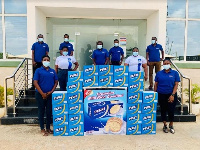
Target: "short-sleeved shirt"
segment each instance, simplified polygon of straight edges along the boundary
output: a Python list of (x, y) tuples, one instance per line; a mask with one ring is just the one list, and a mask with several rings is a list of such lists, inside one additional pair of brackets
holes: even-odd
[(72, 56), (60, 56), (56, 58), (55, 66), (56, 65), (58, 65), (58, 68), (63, 69), (71, 69), (72, 67), (72, 63), (73, 65), (76, 61), (76, 59)]
[(109, 52), (109, 56), (113, 57), (111, 59), (111, 61), (120, 61), (121, 55), (125, 54), (124, 53), (123, 49), (122, 48), (118, 46), (116, 48), (115, 46), (111, 48)]
[(68, 49), (68, 55), (70, 55), (72, 50), (73, 51), (74, 51), (73, 46), (71, 43), (67, 42), (64, 42), (60, 44), (59, 50), (62, 50), (64, 48), (62, 47), (67, 47)]
[(108, 51), (105, 49), (100, 49), (102, 50), (97, 49), (93, 51), (92, 58), (96, 60), (95, 61), (96, 65), (104, 65), (106, 61), (107, 57), (109, 57)]
[(160, 51), (163, 51), (162, 45), (158, 44), (155, 45), (155, 46), (152, 44), (148, 46), (146, 50), (147, 53), (148, 51), (149, 55), (149, 62), (159, 62), (160, 60)]
[(178, 72), (174, 70), (170, 69), (170, 70), (167, 74), (164, 69), (158, 72), (157, 73), (155, 77), (155, 82), (158, 82), (157, 88), (157, 92), (163, 94), (171, 94), (173, 91), (174, 85), (175, 87), (175, 82), (180, 82), (180, 78)]
[(133, 56), (129, 56), (125, 61), (125, 63), (129, 65), (129, 72), (138, 71), (142, 71), (143, 70), (142, 65), (142, 64), (146, 64), (147, 63), (146, 59), (142, 56), (139, 55), (135, 57), (136, 56), (131, 55)]
[[(55, 70), (49, 67), (49, 68), (47, 71), (43, 66), (40, 68), (36, 69), (33, 80), (37, 80), (38, 82), (38, 84), (41, 89), (44, 93), (51, 91), (53, 88), (56, 80), (58, 80), (57, 74), (56, 74)], [(36, 91), (38, 91), (37, 88)]]
[(42, 62), (42, 57), (46, 55), (46, 52), (49, 52), (49, 48), (47, 44), (43, 42), (41, 43), (37, 42), (33, 44), (31, 50), (34, 51), (34, 61), (37, 62)]

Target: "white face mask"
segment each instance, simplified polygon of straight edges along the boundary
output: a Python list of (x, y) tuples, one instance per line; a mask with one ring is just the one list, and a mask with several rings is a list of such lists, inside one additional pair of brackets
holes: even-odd
[(43, 42), (43, 38), (38, 38), (39, 43), (40, 42)]
[(68, 55), (68, 52), (64, 51), (63, 50), (63, 55), (66, 56)]
[(50, 62), (48, 61), (44, 61), (42, 62), (45, 67), (49, 67), (50, 66)]
[(114, 43), (114, 46), (117, 47), (119, 46), (119, 43)]
[(69, 38), (64, 38), (64, 41), (67, 42), (69, 41)]
[(138, 56), (138, 52), (133, 52), (133, 56)]
[(155, 44), (157, 42), (154, 40), (152, 40), (152, 44)]
[(163, 68), (166, 70), (170, 69), (171, 67), (169, 64), (167, 65), (163, 65)]
[(97, 49), (102, 49), (103, 46), (101, 45), (97, 45)]

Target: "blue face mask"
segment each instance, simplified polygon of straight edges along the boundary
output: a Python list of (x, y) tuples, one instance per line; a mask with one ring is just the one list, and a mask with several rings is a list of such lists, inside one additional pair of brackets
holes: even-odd
[(101, 45), (97, 45), (97, 49), (102, 49), (103, 46)]
[(119, 43), (114, 43), (114, 46), (117, 47), (119, 46)]
[(163, 65), (163, 68), (166, 70), (170, 69), (171, 67), (169, 64), (167, 65)]
[(39, 43), (40, 42), (43, 42), (43, 38), (38, 38)]
[(50, 66), (50, 62), (48, 61), (43, 61), (43, 65), (46, 67), (49, 67)]
[(152, 44), (155, 44), (157, 42), (154, 40), (152, 40)]
[(69, 42), (69, 38), (64, 38), (65, 43), (66, 42)]
[(138, 52), (133, 52), (133, 56), (138, 56)]
[(66, 56), (68, 55), (68, 52), (64, 51), (63, 50), (63, 55)]

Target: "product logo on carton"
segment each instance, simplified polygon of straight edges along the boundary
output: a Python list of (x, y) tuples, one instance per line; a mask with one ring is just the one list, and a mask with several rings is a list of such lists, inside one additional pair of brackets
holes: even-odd
[(80, 107), (78, 106), (72, 106), (74, 107), (70, 107), (70, 110), (78, 109)]
[(137, 108), (135, 104), (134, 106), (129, 107), (129, 110), (132, 110)]
[(93, 80), (93, 78), (90, 78), (85, 80), (86, 83), (94, 81)]
[(77, 95), (73, 95), (69, 97), (69, 101), (70, 100), (74, 99), (78, 97)]
[(54, 111), (58, 111), (63, 109), (63, 107), (61, 106), (57, 106), (59, 107), (55, 107), (54, 110)]
[(79, 117), (77, 116), (70, 118), (70, 121), (74, 121), (79, 119)]
[(72, 128), (71, 127), (70, 132), (78, 131), (78, 127), (74, 127), (76, 128)]
[(123, 94), (115, 94), (115, 92), (105, 92), (101, 93), (100, 92), (96, 93), (96, 96), (92, 96), (88, 97), (88, 100), (93, 100), (102, 99), (109, 98), (107, 99), (112, 98), (122, 97), (125, 95)]
[(93, 67), (88, 67), (90, 68), (86, 68), (85, 71), (86, 72), (93, 71)]
[(109, 81), (108, 77), (100, 79), (100, 82), (104, 82)]
[(57, 95), (59, 96), (56, 96), (52, 99), (57, 100), (62, 99), (62, 95)]
[(138, 97), (137, 95), (133, 95), (128, 97), (130, 98), (128, 99), (134, 99)]
[(136, 130), (136, 126), (131, 126), (133, 127), (129, 127), (128, 130), (129, 131)]
[(143, 131), (148, 130), (149, 130), (153, 127), (149, 126), (145, 126), (147, 127), (143, 127)]
[(136, 85), (131, 85), (130, 88), (131, 89), (139, 87), (139, 84), (134, 84)]
[(151, 119), (151, 115), (149, 116), (147, 116), (143, 117), (143, 119), (144, 121), (150, 119)]
[(55, 132), (59, 132), (64, 130), (64, 128), (62, 127), (58, 128), (57, 129), (56, 127)]
[(145, 99), (148, 99), (153, 98), (153, 95), (149, 95), (145, 96)]
[(123, 68), (117, 68), (119, 69), (115, 69), (115, 72), (123, 71)]
[(71, 74), (70, 77), (71, 78), (78, 77), (79, 76), (78, 73), (73, 73), (75, 74)]
[(96, 114), (106, 110), (106, 107), (101, 107), (103, 108), (100, 108), (94, 111), (94, 114)]
[(140, 76), (137, 74), (132, 74), (131, 73), (130, 78), (134, 78)]
[(147, 106), (146, 107), (145, 105), (144, 110), (151, 109), (153, 107), (150, 105)]
[(129, 117), (129, 121), (137, 119), (137, 116), (131, 116), (133, 117)]
[(103, 67), (105, 68), (100, 68), (100, 72), (107, 71), (108, 69), (108, 67)]
[(77, 84), (72, 84), (74, 85), (70, 85), (69, 88), (70, 89), (78, 87), (77, 86)]
[(55, 118), (54, 120), (55, 122), (62, 121), (63, 120), (63, 116), (61, 117)]
[(115, 82), (116, 83), (123, 82), (123, 78), (118, 78), (120, 79), (116, 79)]

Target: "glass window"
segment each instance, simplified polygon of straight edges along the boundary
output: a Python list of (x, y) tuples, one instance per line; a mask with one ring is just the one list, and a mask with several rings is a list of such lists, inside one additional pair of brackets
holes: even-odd
[(2, 37), (2, 17), (0, 17), (0, 59), (4, 58), (3, 57), (3, 43), (2, 40), (3, 42)]
[(187, 0), (168, 0), (167, 3), (168, 4), (167, 17), (174, 18), (185, 18), (186, 1)]
[(5, 17), (5, 21), (6, 43), (6, 53), (13, 55), (16, 55), (27, 54), (27, 18), (25, 17)]
[(2, 1), (0, 0), (0, 15), (2, 12)]
[(177, 58), (178, 59), (179, 59), (183, 60), (184, 52), (184, 44), (185, 28), (185, 21), (167, 21), (167, 34), (166, 41), (167, 39), (166, 44), (166, 49), (165, 53), (173, 56)]
[(200, 0), (189, 0), (189, 18), (200, 18)]
[(27, 9), (26, 0), (7, 0), (3, 1), (5, 2), (5, 13), (8, 14), (25, 14), (27, 13)]

